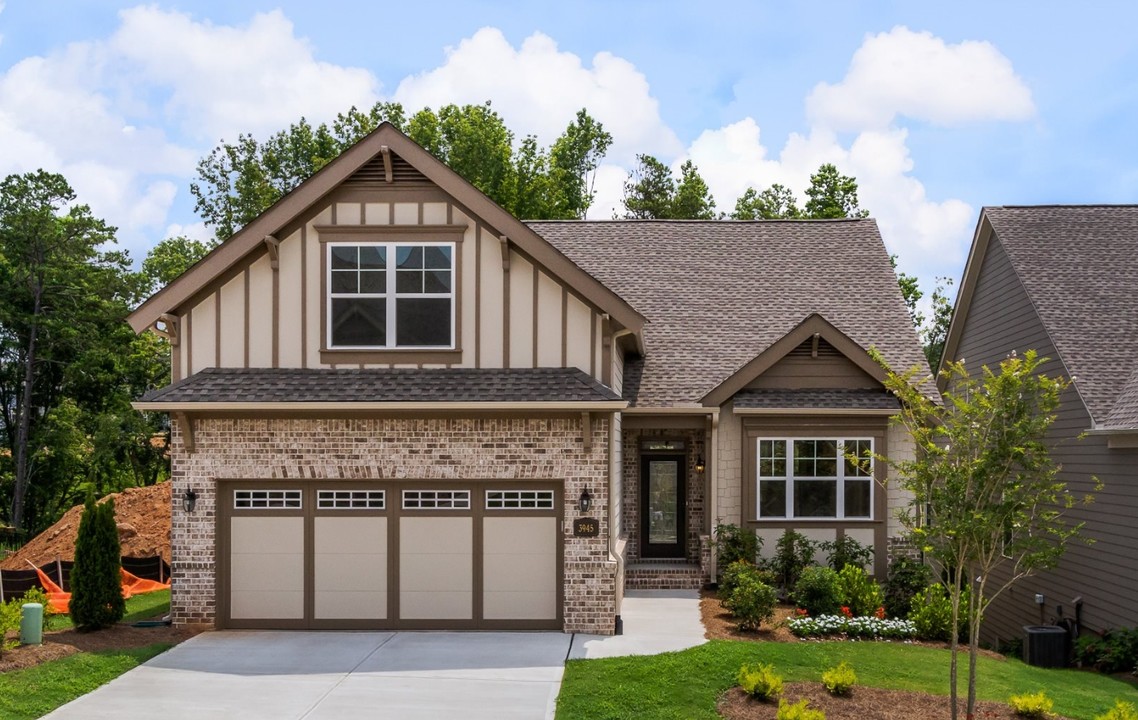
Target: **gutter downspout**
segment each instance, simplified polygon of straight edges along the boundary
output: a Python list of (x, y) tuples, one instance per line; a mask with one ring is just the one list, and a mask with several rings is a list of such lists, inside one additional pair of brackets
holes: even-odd
[(712, 540), (712, 545), (709, 565), (710, 581), (715, 583), (717, 576), (717, 556), (714, 543), (716, 539), (715, 527), (718, 514), (718, 484), (717, 480), (718, 452), (718, 435), (719, 413), (709, 416), (709, 442), (707, 443), (708, 457), (709, 507), (709, 535)]

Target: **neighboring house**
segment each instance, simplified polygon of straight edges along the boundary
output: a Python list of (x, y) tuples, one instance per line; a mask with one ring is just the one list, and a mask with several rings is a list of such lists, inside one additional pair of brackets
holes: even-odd
[(1056, 570), (1020, 582), (995, 601), (985, 620), (985, 633), (992, 641), (1023, 637), (1022, 626), (1040, 622), (1036, 594), (1043, 594), (1045, 619), (1074, 616), (1077, 597), (1082, 599), (1081, 618), (1084, 628), (1095, 631), (1138, 623), (1138, 480), (1138, 206), (986, 207), (981, 214), (946, 344), (944, 358), (964, 361), (974, 374), (984, 364), (993, 368), (1011, 353), (1033, 349), (1050, 359), (1042, 368), (1044, 373), (1071, 378), (1051, 432), (1052, 454), (1062, 466), (1060, 477), (1077, 498), (1094, 491), (1093, 475), (1105, 485), (1091, 506), (1078, 505), (1069, 512), (1070, 521), (1086, 523), (1086, 533), (1095, 544), (1072, 543)]
[(172, 611), (175, 622), (271, 628), (540, 628), (606, 634), (614, 632), (625, 587), (698, 587), (714, 573), (709, 537), (717, 522), (744, 523), (771, 545), (786, 527), (826, 540), (845, 534), (876, 548), (875, 572), (883, 577), (890, 538), (899, 532), (889, 510), (905, 499), (872, 481), (886, 479), (884, 462), (866, 470), (844, 460), (844, 450), (911, 455), (912, 441), (887, 422), (898, 409), (868, 351), (873, 346), (898, 370), (925, 362), (876, 226), (871, 220), (756, 222), (520, 222), (386, 123), (316, 174), (136, 310), (129, 319), (136, 331), (155, 328), (172, 339), (174, 383), (146, 395), (135, 407), (171, 413), (174, 494)]

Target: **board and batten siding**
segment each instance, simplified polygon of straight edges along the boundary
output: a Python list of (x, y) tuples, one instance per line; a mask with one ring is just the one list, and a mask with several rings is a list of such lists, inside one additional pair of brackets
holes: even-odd
[[(1082, 622), (1086, 629), (1099, 632), (1114, 627), (1138, 625), (1138, 543), (1138, 484), (1134, 467), (1138, 466), (1138, 449), (1110, 449), (1102, 436), (1077, 437), (1091, 427), (1092, 420), (1073, 385), (1061, 396), (1061, 404), (1050, 434), (1053, 458), (1062, 466), (1061, 478), (1077, 499), (1094, 491), (1094, 476), (1105, 485), (1091, 505), (1076, 504), (1066, 515), (1070, 523), (1086, 522), (1086, 534), (1095, 544), (1071, 543), (1056, 570), (1023, 579), (995, 600), (987, 613), (984, 630), (986, 639), (994, 642), (1023, 636), (1022, 625), (1039, 623), (1039, 610), (1034, 597), (1037, 592), (1045, 596), (1045, 621), (1057, 616), (1057, 606), (1062, 605), (1066, 617), (1074, 615), (1074, 598), (1083, 597)], [(1069, 376), (997, 236), (993, 235), (979, 272), (975, 290), (954, 359), (963, 359), (974, 375), (984, 364), (992, 368), (1014, 350), (1021, 355), (1030, 348), (1049, 359), (1041, 370), (1049, 375)]]
[[(266, 249), (260, 251), (245, 265), (179, 308), (180, 334), (173, 379), (181, 379), (208, 367), (354, 368), (419, 367), (511, 368), (576, 367), (604, 382), (610, 373), (603, 350), (604, 317), (600, 310), (512, 244), (508, 250), (509, 269), (504, 268), (500, 234), (437, 191), (425, 195), (438, 201), (399, 202), (333, 201), (279, 238), (278, 267), (274, 270)], [(460, 355), (444, 362), (421, 362), (413, 357), (401, 362), (399, 351), (384, 351), (383, 362), (331, 362), (322, 358), (325, 303), (322, 296), (324, 264), (318, 226), (460, 225), (466, 228), (456, 249), (456, 286), (461, 295), (457, 302)], [(359, 237), (387, 241), (415, 240), (416, 235), (385, 234)]]

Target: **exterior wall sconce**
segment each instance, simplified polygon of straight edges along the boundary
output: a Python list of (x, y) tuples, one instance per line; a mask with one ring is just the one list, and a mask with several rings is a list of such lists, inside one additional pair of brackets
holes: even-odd
[(706, 468), (703, 456), (700, 454), (697, 458), (695, 466), (695, 471), (699, 474), (703, 474)]
[(592, 497), (588, 490), (584, 489), (579, 497), (578, 504), (578, 508), (581, 513), (587, 513), (591, 507)]
[(193, 513), (196, 507), (197, 493), (192, 489), (186, 489), (183, 495), (182, 502), (183, 509), (187, 513)]

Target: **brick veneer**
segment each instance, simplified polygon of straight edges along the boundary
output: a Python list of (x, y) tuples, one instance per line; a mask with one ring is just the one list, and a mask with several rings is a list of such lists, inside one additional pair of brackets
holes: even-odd
[[(584, 451), (580, 416), (542, 418), (228, 419), (197, 419), (194, 453), (185, 452), (176, 423), (173, 430), (172, 457), (174, 509), (172, 527), (172, 617), (175, 624), (214, 624), (216, 487), (217, 479), (468, 479), (549, 480), (564, 481), (564, 631), (611, 635), (614, 629), (617, 566), (608, 553), (608, 448), (609, 418), (593, 416), (591, 451)], [(599, 538), (572, 538), (572, 520), (578, 515), (577, 498), (586, 487), (592, 495), (595, 510), (589, 513), (601, 521)], [(184, 514), (179, 499), (188, 487), (199, 493), (195, 513)]]

